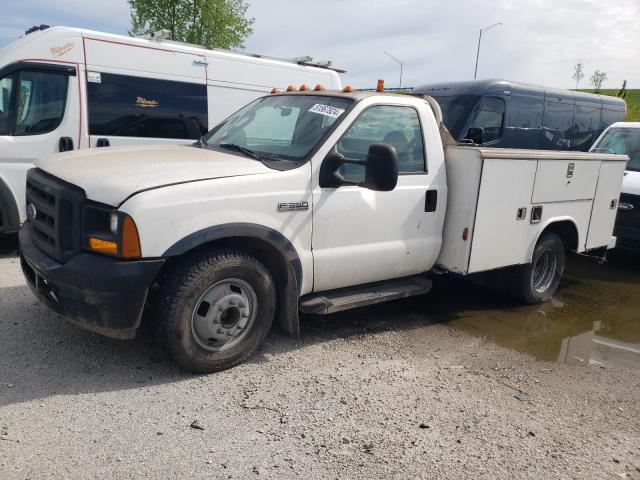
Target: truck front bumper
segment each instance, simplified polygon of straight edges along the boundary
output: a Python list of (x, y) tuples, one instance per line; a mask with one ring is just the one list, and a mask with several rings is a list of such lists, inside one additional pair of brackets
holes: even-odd
[(80, 253), (64, 264), (59, 263), (44, 253), (32, 243), (26, 224), (19, 232), (22, 270), (33, 293), (53, 311), (62, 316), (71, 323), (85, 329), (107, 336), (120, 339), (129, 339), (134, 337), (140, 323), (149, 288), (164, 263), (164, 259), (150, 260), (127, 261), (89, 253)]

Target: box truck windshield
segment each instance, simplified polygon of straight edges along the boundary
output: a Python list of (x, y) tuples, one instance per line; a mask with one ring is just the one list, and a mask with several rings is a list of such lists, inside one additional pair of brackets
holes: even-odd
[(439, 96), (431, 95), (441, 107), (443, 115), (443, 120), (445, 125), (454, 138), (459, 138), (471, 112), (477, 102), (479, 97), (475, 95), (465, 95)]
[(636, 171), (640, 171), (640, 129), (613, 128), (608, 131), (594, 148), (595, 151), (602, 152), (609, 150), (613, 153), (618, 154), (624, 154), (628, 155), (630, 160), (627, 165), (627, 170)]

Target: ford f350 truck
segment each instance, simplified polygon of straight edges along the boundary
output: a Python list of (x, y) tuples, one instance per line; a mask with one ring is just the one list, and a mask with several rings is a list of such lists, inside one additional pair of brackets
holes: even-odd
[(434, 99), (389, 94), (323, 90), (319, 84), (316, 89), (277, 93), (254, 101), (215, 127), (195, 145), (116, 148), (64, 153), (39, 161), (27, 176), (27, 221), (20, 233), (21, 263), (28, 283), (43, 303), (73, 323), (94, 332), (121, 339), (134, 337), (146, 305), (151, 304), (156, 331), (173, 358), (189, 371), (206, 372), (232, 367), (249, 357), (263, 341), (274, 320), (291, 335), (299, 335), (299, 312), (323, 314), (429, 292), (433, 280), (424, 275), (433, 269), (465, 275), (490, 271), (504, 279), (510, 294), (529, 304), (547, 301), (557, 289), (564, 267), (565, 249), (580, 252), (614, 247), (612, 233), (627, 156), (590, 153), (495, 149), (456, 146), (444, 129), (440, 110)]

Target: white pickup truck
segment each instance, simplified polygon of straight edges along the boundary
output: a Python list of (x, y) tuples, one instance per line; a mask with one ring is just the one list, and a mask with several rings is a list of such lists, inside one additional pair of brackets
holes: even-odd
[(492, 270), (505, 280), (511, 294), (527, 303), (544, 302), (554, 294), (564, 269), (565, 249), (580, 252), (614, 247), (612, 233), (627, 156), (588, 153), (492, 149), (449, 145), (439, 109), (430, 97), (324, 90), (319, 86), (312, 90), (277, 93), (254, 101), (217, 126), (193, 146), (116, 148), (64, 153), (39, 161), (27, 178), (27, 222), (20, 231), (21, 263), (30, 287), (43, 302), (76, 325), (114, 338), (132, 338), (138, 329), (145, 306), (149, 305), (160, 338), (176, 361), (189, 371), (206, 372), (232, 367), (249, 357), (264, 339), (274, 320), (288, 333), (299, 335), (298, 311), (322, 314), (428, 292), (432, 281), (424, 274), (435, 269), (465, 275)]

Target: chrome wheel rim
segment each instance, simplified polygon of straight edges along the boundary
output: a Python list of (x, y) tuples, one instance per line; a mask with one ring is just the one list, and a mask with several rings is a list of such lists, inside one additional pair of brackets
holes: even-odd
[(554, 281), (557, 265), (556, 257), (552, 251), (546, 249), (538, 258), (534, 266), (532, 282), (534, 290), (539, 293), (545, 293), (550, 287)]
[(245, 281), (233, 278), (219, 281), (204, 292), (196, 303), (192, 313), (191, 326), (192, 335), (200, 347), (208, 351), (215, 352), (227, 350), (238, 344), (247, 336), (255, 321), (257, 306), (257, 296), (253, 288)]

